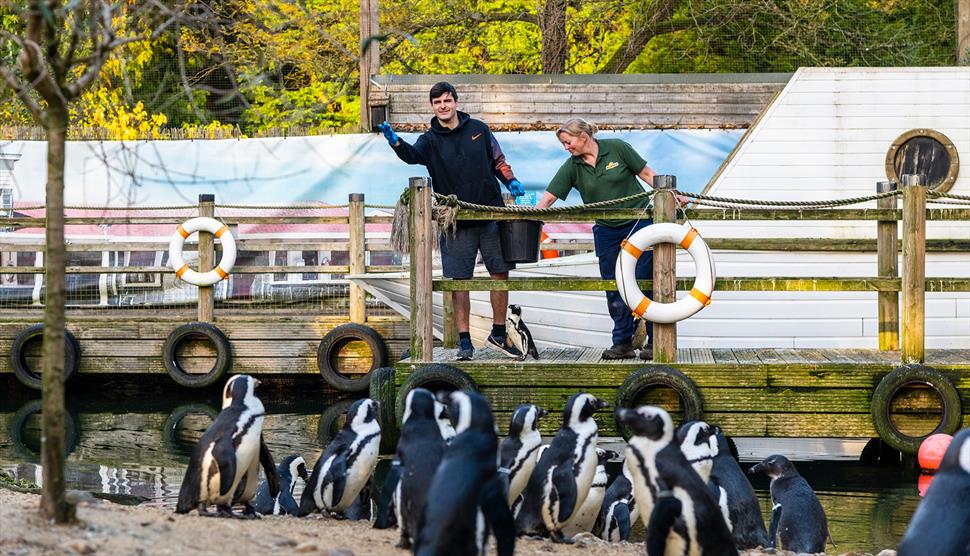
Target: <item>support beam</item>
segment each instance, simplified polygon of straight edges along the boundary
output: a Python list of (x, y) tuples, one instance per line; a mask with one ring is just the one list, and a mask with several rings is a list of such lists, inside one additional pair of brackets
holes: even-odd
[[(364, 204), (365, 195), (358, 193), (351, 193), (349, 197), (349, 270), (351, 274), (362, 274), (366, 272), (365, 223)], [(349, 318), (352, 323), (366, 323), (366, 293), (360, 285), (351, 282), (349, 288)]]
[(430, 178), (413, 177), (409, 179), (410, 199), (410, 216), (409, 220), (411, 285), (411, 358), (422, 361), (431, 361), (433, 356), (432, 313), (432, 240), (432, 192)]
[(378, 74), (380, 70), (379, 51), (379, 42), (375, 39), (379, 35), (378, 0), (360, 0), (359, 31), (361, 50), (359, 60), (360, 124), (360, 131), (365, 132), (371, 132), (368, 97), (371, 84), (370, 79), (372, 75)]
[(957, 65), (970, 65), (970, 0), (955, 0), (956, 38), (956, 55)]
[(903, 303), (902, 324), (902, 360), (903, 364), (914, 363), (923, 363), (925, 355), (925, 257), (926, 191), (923, 175), (903, 175), (903, 250), (902, 299)]
[[(654, 301), (661, 303), (674, 303), (676, 299), (676, 245), (663, 243), (653, 247), (653, 265)], [(653, 198), (654, 207), (653, 214), (653, 223), (667, 223), (676, 222), (677, 201), (674, 191), (676, 187), (676, 177), (671, 175), (659, 175), (654, 177), (654, 187), (657, 191)], [(675, 362), (676, 357), (676, 323), (667, 324), (653, 323), (653, 361), (663, 363)]]
[[(215, 254), (213, 234), (200, 230), (198, 240), (199, 265), (198, 272), (204, 273), (213, 269), (215, 265)], [(197, 316), (199, 322), (212, 322), (214, 318), (214, 286), (199, 286), (198, 291), (198, 305)], [(199, 216), (213, 218), (215, 214), (213, 194), (199, 194)]]
[[(878, 318), (879, 350), (899, 350), (899, 297), (898, 292), (882, 291), (878, 295)], [(898, 230), (897, 220), (878, 221), (877, 228), (877, 255), (878, 277), (883, 278), (898, 278), (898, 248), (897, 244)], [(877, 182), (877, 193), (883, 193), (897, 190), (897, 185), (894, 180)], [(877, 199), (877, 208), (895, 209), (897, 204), (896, 196)]]

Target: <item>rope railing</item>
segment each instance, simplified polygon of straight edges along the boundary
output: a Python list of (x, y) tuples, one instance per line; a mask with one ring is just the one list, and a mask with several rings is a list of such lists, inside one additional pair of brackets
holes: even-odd
[(538, 208), (524, 205), (502, 206), (482, 205), (459, 200), (453, 195), (446, 196), (438, 193), (432, 193), (439, 206), (447, 206), (465, 209), (498, 212), (535, 214), (547, 214), (577, 212), (586, 210), (616, 206), (630, 201), (653, 197), (656, 191), (653, 190), (611, 200), (570, 206)]

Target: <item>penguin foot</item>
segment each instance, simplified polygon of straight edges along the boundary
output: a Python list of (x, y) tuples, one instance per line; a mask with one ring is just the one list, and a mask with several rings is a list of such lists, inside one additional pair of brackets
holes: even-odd
[(402, 535), (399, 541), (394, 547), (401, 549), (410, 550), (412, 546), (410, 539), (403, 535)]
[(215, 515), (214, 513), (208, 511), (207, 506), (208, 505), (203, 504), (199, 504), (198, 507), (198, 515), (204, 517), (211, 517)]
[(215, 512), (209, 512), (207, 511), (203, 514), (200, 510), (200, 515), (203, 515), (207, 517), (228, 518), (234, 517), (233, 513), (230, 506), (226, 505), (217, 505)]
[(561, 531), (551, 531), (550, 534), (550, 539), (555, 543), (570, 544), (574, 543), (573, 539), (564, 535)]
[(257, 519), (261, 519), (261, 516), (258, 514), (253, 506), (247, 503), (242, 514), (233, 514), (232, 517), (240, 519), (252, 520)]

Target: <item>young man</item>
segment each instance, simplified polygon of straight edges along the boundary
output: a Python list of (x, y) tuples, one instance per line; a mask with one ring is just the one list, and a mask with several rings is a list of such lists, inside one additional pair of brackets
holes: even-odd
[[(434, 116), (431, 120), (430, 130), (421, 135), (413, 146), (401, 140), (386, 121), (378, 127), (399, 158), (409, 164), (420, 164), (427, 167), (434, 192), (445, 195), (455, 195), (459, 200), (482, 205), (503, 206), (499, 181), (506, 185), (515, 197), (525, 194), (524, 188), (515, 177), (496, 139), (486, 124), (458, 110), (458, 93), (450, 83), (440, 82), (432, 86), (429, 97)], [(477, 257), (480, 252), (492, 280), (508, 280), (508, 271), (516, 265), (505, 261), (501, 249), (497, 223), (493, 221), (458, 221), (455, 234), (443, 233), (440, 240), (443, 276), (454, 279), (471, 279)], [(522, 357), (516, 348), (506, 344), (506, 315), (508, 300), (508, 291), (491, 291), (490, 298), (493, 314), (493, 327), (485, 345), (512, 357)], [(455, 291), (453, 295), (454, 314), (459, 334), (458, 360), (470, 360), (474, 353), (469, 332), (470, 299), (467, 291)]]

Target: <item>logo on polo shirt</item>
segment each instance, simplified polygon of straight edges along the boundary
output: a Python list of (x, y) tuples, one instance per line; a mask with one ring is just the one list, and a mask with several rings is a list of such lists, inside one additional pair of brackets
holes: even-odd
[(619, 163), (615, 162), (609, 162), (606, 167), (605, 170), (609, 170), (619, 166)]

